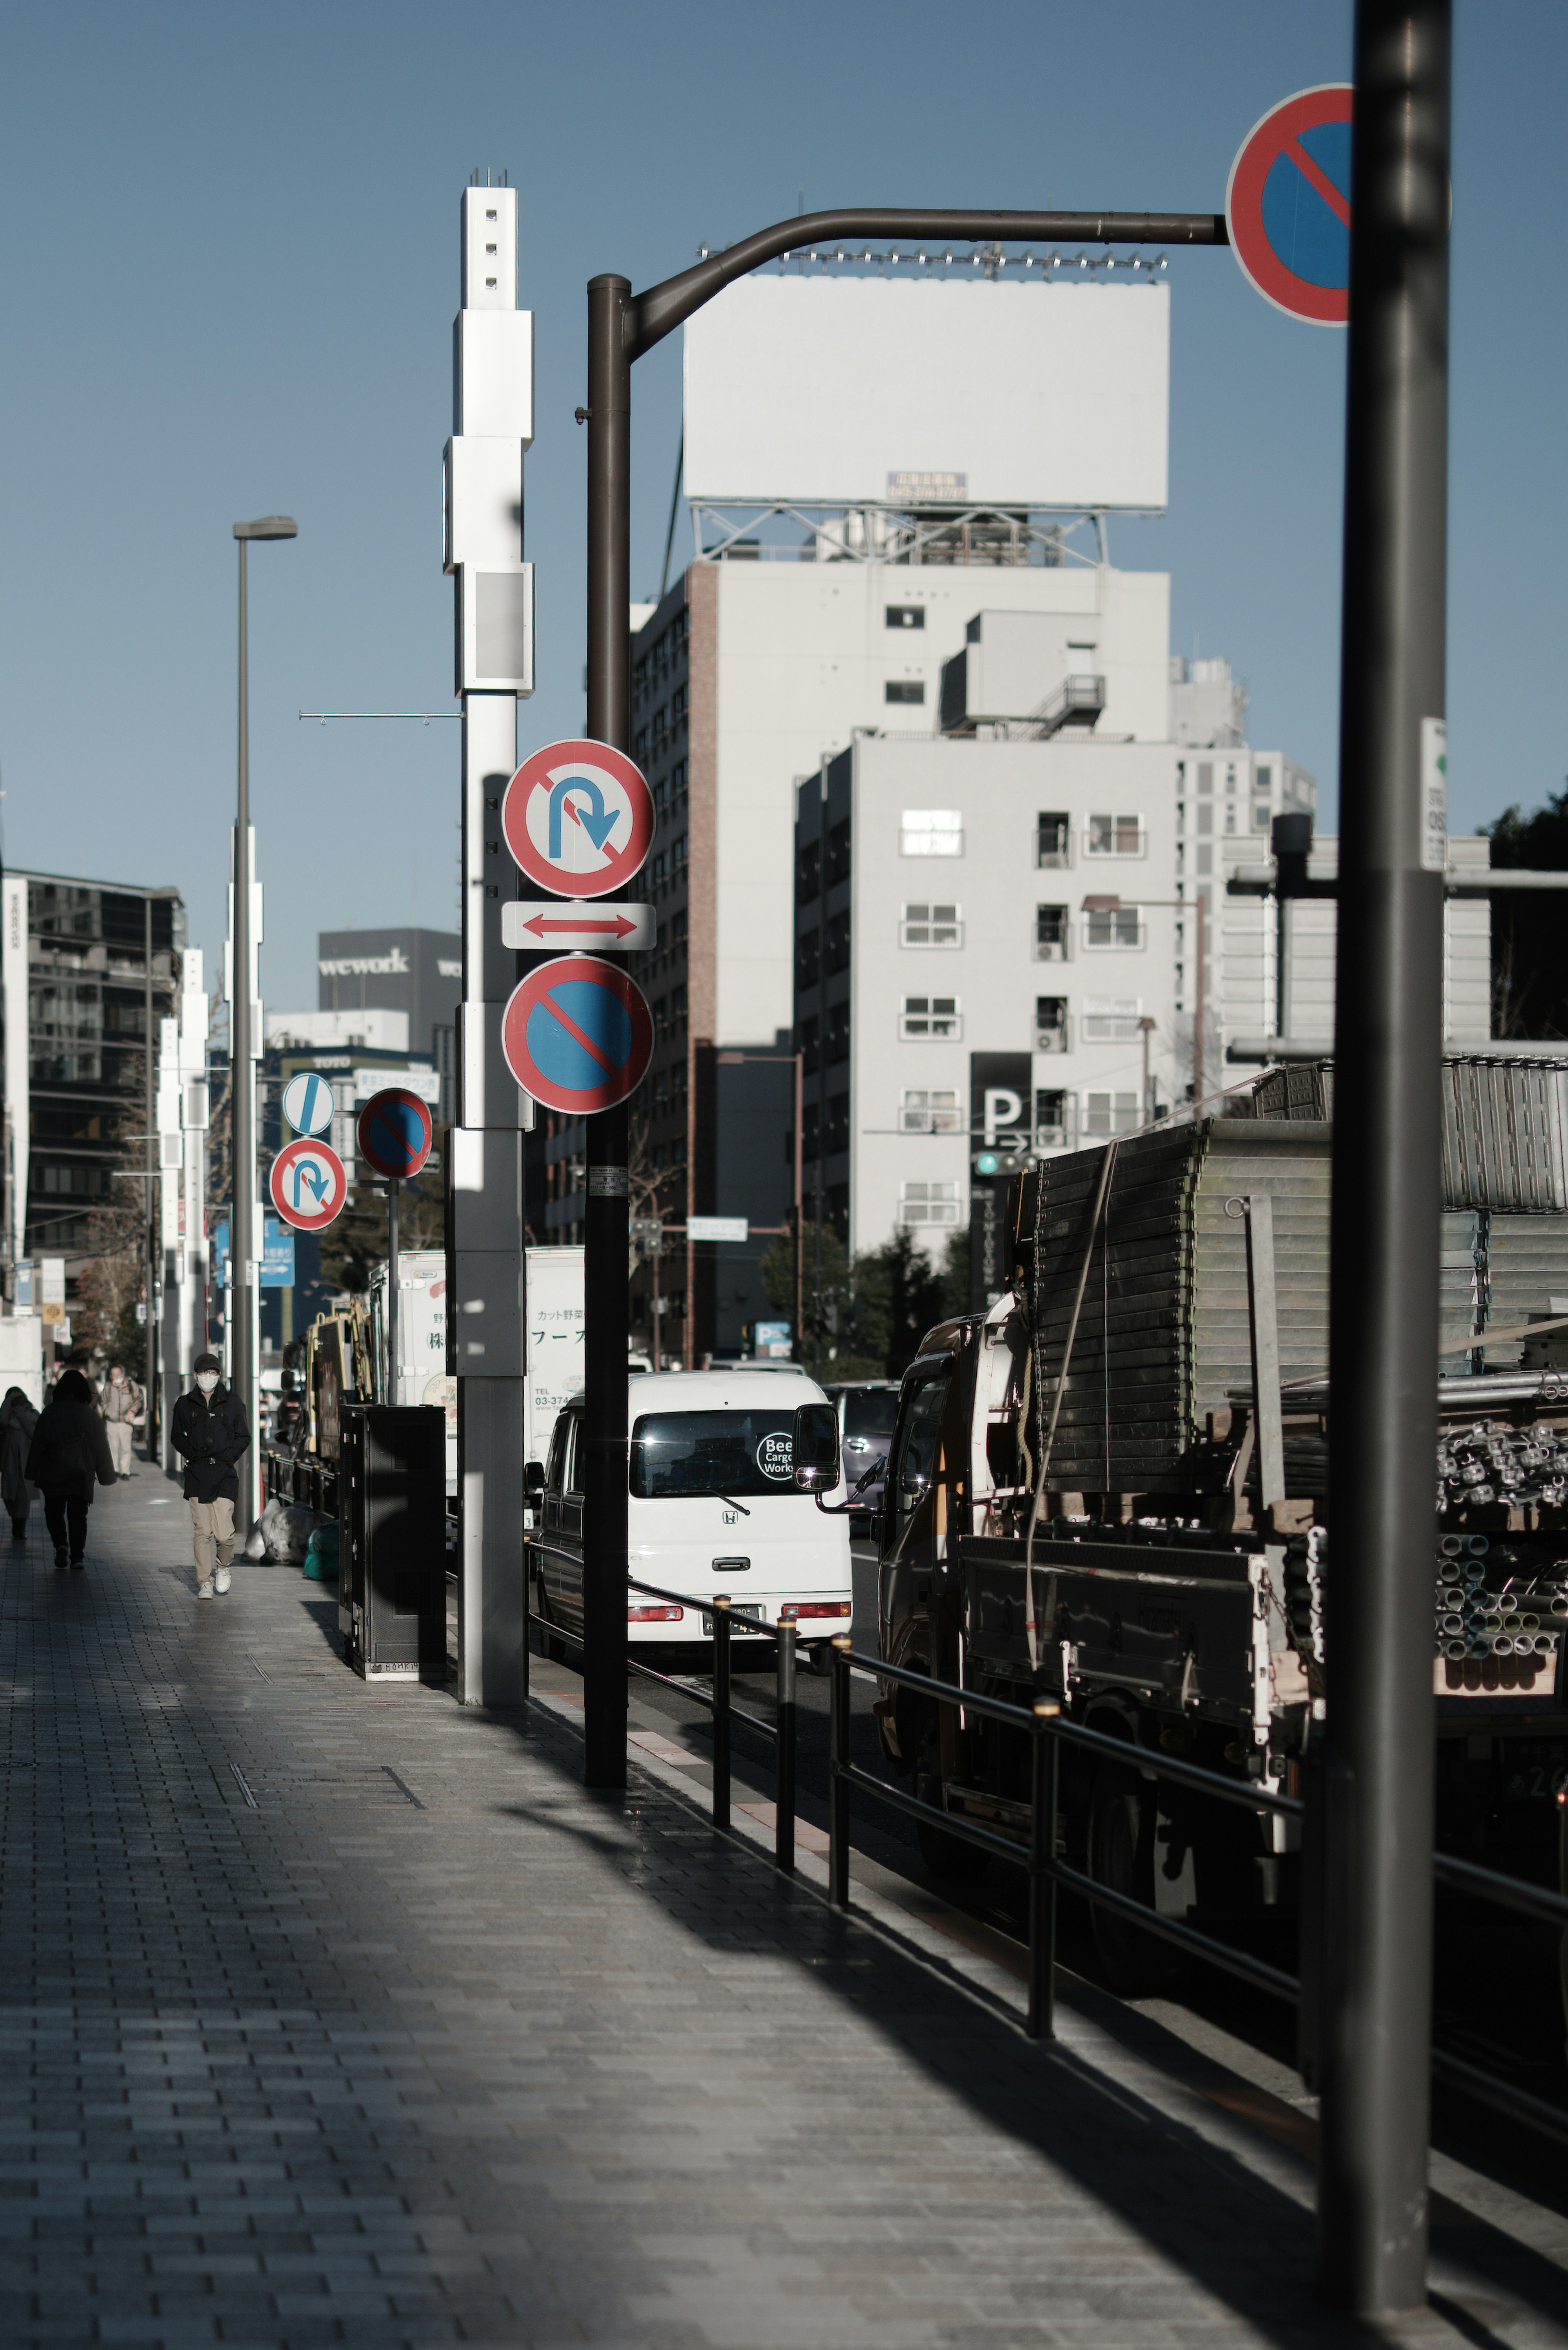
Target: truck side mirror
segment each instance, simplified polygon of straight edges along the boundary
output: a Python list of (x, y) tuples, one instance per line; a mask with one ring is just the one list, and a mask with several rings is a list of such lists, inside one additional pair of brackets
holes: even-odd
[(830, 1403), (802, 1404), (794, 1414), (792, 1435), (792, 1462), (795, 1490), (817, 1493), (836, 1485), (839, 1475), (839, 1438), (836, 1409)]
[(530, 1461), (524, 1466), (524, 1493), (531, 1496), (543, 1492), (545, 1485), (545, 1473), (544, 1464), (536, 1461)]

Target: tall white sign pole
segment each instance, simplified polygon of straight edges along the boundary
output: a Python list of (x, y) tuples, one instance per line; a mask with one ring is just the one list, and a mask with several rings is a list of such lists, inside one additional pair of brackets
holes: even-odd
[(511, 1076), (500, 1050), (501, 1015), (517, 978), (517, 955), (502, 944), (501, 910), (519, 884), (501, 833), (500, 803), (516, 764), (516, 702), (533, 691), (533, 572), (523, 561), (523, 457), (533, 438), (533, 314), (517, 309), (517, 208), (514, 190), (473, 185), (462, 203), (462, 307), (454, 325), (454, 432), (446, 448), (446, 570), (456, 578), (455, 685), (462, 702), (462, 994), (458, 1021), (458, 1116), (450, 1136), (449, 1367), (458, 1378), (460, 1531), (458, 1632), (459, 1702), (476, 1705), (513, 1705), (526, 1692), (523, 1591), (524, 1296), (522, 1136), (534, 1110)]

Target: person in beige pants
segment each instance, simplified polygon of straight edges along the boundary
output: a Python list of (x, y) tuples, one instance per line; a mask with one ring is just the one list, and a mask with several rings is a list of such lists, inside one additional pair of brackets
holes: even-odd
[(142, 1389), (128, 1377), (122, 1365), (113, 1365), (99, 1396), (99, 1408), (105, 1421), (110, 1453), (118, 1477), (122, 1482), (130, 1479), (131, 1460), (131, 1427), (143, 1409)]
[(235, 1507), (240, 1494), (235, 1466), (249, 1446), (249, 1429), (243, 1403), (221, 1384), (221, 1365), (215, 1355), (204, 1354), (195, 1358), (194, 1387), (178, 1399), (171, 1420), (171, 1445), (185, 1458), (184, 1491), (192, 1519), (198, 1599), (210, 1600), (230, 1589)]

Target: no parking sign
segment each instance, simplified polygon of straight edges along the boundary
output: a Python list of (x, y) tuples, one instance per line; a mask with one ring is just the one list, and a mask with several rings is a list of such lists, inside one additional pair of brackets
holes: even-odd
[(519, 1086), (536, 1101), (560, 1114), (587, 1117), (624, 1100), (645, 1076), (653, 1047), (652, 1022), (646, 998), (624, 971), (595, 956), (571, 955), (555, 959), (532, 972), (516, 988), (504, 1013), (501, 1041), (508, 1066)]
[(1230, 240), (1242, 271), (1266, 300), (1293, 316), (1324, 325), (1345, 325), (1348, 318), (1353, 84), (1334, 84), (1302, 90), (1271, 109), (1249, 134), (1234, 160), (1227, 189), (1226, 217)]

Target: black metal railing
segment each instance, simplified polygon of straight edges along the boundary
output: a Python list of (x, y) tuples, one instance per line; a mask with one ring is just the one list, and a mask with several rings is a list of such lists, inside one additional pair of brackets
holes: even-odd
[[(1301, 1994), (1297, 1979), (1089, 1877), (1055, 1856), (1060, 1742), (1064, 1738), (1122, 1764), (1253, 1811), (1265, 1810), (1300, 1818), (1304, 1808), (1299, 1799), (1240, 1782), (1074, 1723), (1053, 1700), (1023, 1707), (934, 1680), (928, 1674), (856, 1653), (845, 1638), (832, 1642), (829, 1780), (829, 1899), (836, 1907), (848, 1906), (849, 1794), (857, 1788), (913, 1818), (1028, 1870), (1027, 2033), (1032, 2037), (1053, 2037), (1057, 1887), (1065, 1887), (1265, 1991), (1294, 2002)], [(1029, 1848), (965, 1816), (926, 1803), (849, 1761), (849, 1676), (855, 1669), (1023, 1731), (1032, 1740)]]
[[(628, 1655), (628, 1670), (670, 1689), (711, 1712), (714, 1723), (711, 1810), (714, 1826), (728, 1831), (732, 1814), (732, 1724), (737, 1722), (773, 1743), (774, 1752), (775, 1807), (774, 1863), (779, 1871), (793, 1874), (795, 1861), (796, 1721), (796, 1627), (791, 1622), (771, 1627), (722, 1598), (707, 1600), (628, 1577), (627, 1590), (698, 1612), (712, 1621), (713, 1687), (711, 1693)], [(776, 1645), (776, 1719), (772, 1723), (735, 1704), (732, 1686), (732, 1638), (736, 1631), (772, 1639)], [(535, 1614), (531, 1605), (524, 1574), (525, 1641), (530, 1622), (538, 1620), (542, 1632), (582, 1654), (582, 1638)]]
[[(1051, 1700), (1026, 1707), (1008, 1703), (854, 1651), (847, 1638), (833, 1640), (830, 1720), (828, 1898), (837, 1908), (848, 1905), (849, 1801), (852, 1788), (1028, 1872), (1027, 2032), (1031, 2037), (1053, 2037), (1057, 1887), (1063, 1887), (1240, 1979), (1294, 2004), (1303, 1997), (1299, 1978), (1219, 1941), (1182, 1920), (1168, 1917), (1070, 1865), (1055, 1854), (1060, 1745), (1064, 1739), (1104, 1759), (1239, 1807), (1303, 1820), (1307, 1807), (1297, 1798), (1235, 1779), (1074, 1722)], [(856, 1669), (1025, 1732), (1032, 1739), (1030, 1825), (1028, 1847), (963, 1815), (928, 1803), (857, 1766), (849, 1760), (851, 1672)], [(1437, 1883), (1568, 1931), (1568, 1898), (1439, 1852), (1433, 1858)], [(1568, 2113), (1435, 2045), (1430, 2056), (1435, 2077), (1568, 2144)]]

